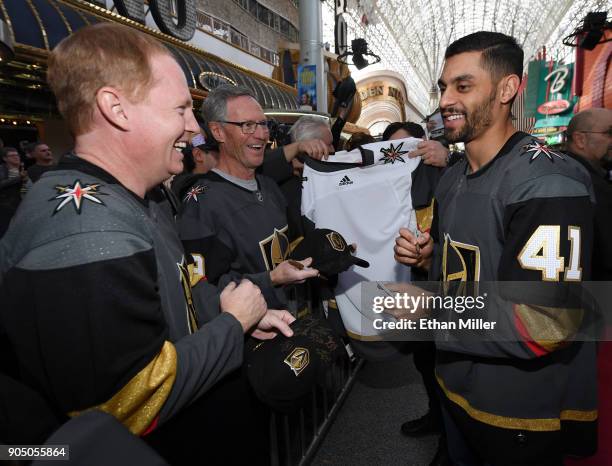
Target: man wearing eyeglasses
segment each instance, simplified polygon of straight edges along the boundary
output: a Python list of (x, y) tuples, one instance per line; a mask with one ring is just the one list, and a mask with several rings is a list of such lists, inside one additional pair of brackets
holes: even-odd
[(286, 260), (289, 249), (286, 202), (276, 183), (266, 176), (256, 175), (255, 170), (262, 164), (269, 135), (266, 119), (261, 107), (248, 89), (238, 86), (221, 86), (210, 93), (202, 106), (202, 115), (219, 146), (218, 163), (212, 171), (197, 178), (184, 197), (183, 212), (178, 221), (180, 234), (187, 252), (193, 253), (196, 263), (202, 266), (202, 275), (211, 283), (222, 286), (231, 280), (246, 276), (260, 287), (268, 303), (279, 308), (287, 304), (281, 286), (300, 282), (317, 275), (317, 271), (307, 268), (311, 261), (305, 261), (303, 270)]
[[(192, 254), (200, 282), (192, 288), (197, 300), (205, 288), (204, 281), (222, 287), (231, 281), (246, 278), (259, 286), (266, 301), (272, 308), (281, 309), (286, 307), (287, 300), (282, 286), (300, 282), (318, 274), (317, 270), (310, 268), (311, 258), (298, 263), (286, 261), (289, 249), (286, 202), (276, 183), (270, 178), (254, 172), (262, 164), (269, 135), (266, 119), (261, 107), (248, 89), (238, 86), (221, 86), (210, 92), (202, 107), (202, 115), (219, 147), (216, 168), (195, 178), (193, 184), (184, 191), (182, 211), (177, 220), (180, 236), (186, 252)], [(261, 415), (259, 403), (252, 398), (240, 370), (231, 374), (206, 397), (207, 419), (202, 420), (197, 429), (210, 445), (221, 444), (230, 436), (246, 440), (248, 444), (232, 451), (210, 451), (202, 461), (212, 464), (265, 464), (269, 462), (267, 458), (267, 418)]]
[(612, 280), (612, 185), (606, 178), (607, 172), (603, 167), (603, 163), (612, 161), (612, 110), (601, 108), (592, 108), (581, 112), (575, 115), (570, 122), (567, 129), (568, 142), (567, 153), (579, 162), (588, 170), (591, 177), (596, 199), (592, 279), (597, 280)]

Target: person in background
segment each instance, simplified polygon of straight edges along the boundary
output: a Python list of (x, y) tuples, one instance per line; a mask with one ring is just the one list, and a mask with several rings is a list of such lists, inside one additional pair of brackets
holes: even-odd
[(193, 137), (190, 144), (183, 150), (184, 158), (184, 171), (175, 177), (171, 182), (171, 189), (174, 194), (179, 200), (183, 200), (187, 190), (197, 177), (207, 173), (215, 167), (218, 161), (218, 146), (212, 137), (205, 137), (202, 133), (206, 134), (205, 130), (201, 127), (201, 132)]
[(1, 157), (3, 162), (0, 166), (0, 237), (3, 236), (7, 228), (21, 201), (22, 196), (25, 191), (25, 187), (28, 179), (27, 174), (23, 168), (19, 154), (16, 148), (10, 147), (5, 147), (0, 150)]
[(347, 141), (345, 146), (345, 150), (351, 151), (362, 145), (372, 143), (376, 141), (374, 137), (366, 133), (360, 132), (352, 135), (348, 141)]
[(54, 160), (53, 155), (47, 144), (43, 142), (36, 142), (29, 145), (27, 151), (35, 162), (35, 163), (27, 168), (28, 176), (33, 183), (37, 182), (44, 172), (51, 170), (54, 166)]
[(23, 168), (19, 154), (16, 148), (10, 147), (5, 147), (0, 150), (2, 161), (0, 165), (0, 187), (4, 186), (7, 180), (23, 179), (27, 176)]
[(606, 178), (606, 171), (603, 167), (604, 163), (612, 161), (612, 109), (592, 108), (580, 112), (571, 119), (566, 132), (568, 140), (566, 153), (583, 165), (590, 174), (596, 199), (595, 216), (593, 269), (592, 274), (593, 280), (599, 280), (612, 281), (612, 184)]

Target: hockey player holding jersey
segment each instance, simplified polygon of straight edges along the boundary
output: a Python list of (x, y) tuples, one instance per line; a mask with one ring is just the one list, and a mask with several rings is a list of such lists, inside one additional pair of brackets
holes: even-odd
[[(194, 410), (195, 401), (219, 379), (242, 364), (243, 334), (257, 325), (267, 338), (273, 325), (291, 335), (287, 323), (294, 319), (284, 311), (267, 312), (261, 292), (251, 283), (232, 284), (220, 294), (221, 315), (206, 325), (199, 325), (191, 294), (191, 266), (185, 256), (172, 222), (154, 202), (147, 201), (146, 192), (182, 169), (182, 153), (176, 148), (200, 131), (192, 111), (192, 101), (183, 72), (168, 50), (153, 38), (128, 27), (106, 22), (81, 29), (62, 41), (49, 58), (49, 83), (57, 98), (58, 106), (75, 138), (75, 154), (65, 157), (56, 170), (46, 173), (28, 194), (0, 246), (1, 323), (0, 336), (7, 335), (14, 350), (20, 381), (41, 394), (59, 418), (73, 417), (93, 408), (112, 414), (134, 434), (141, 435), (159, 429), (177, 413)], [(0, 419), (3, 426), (14, 420)]]
[[(449, 451), (454, 464), (478, 465), (561, 465), (565, 454), (586, 456), (594, 452), (597, 414), (594, 343), (568, 340), (585, 319), (583, 311), (556, 298), (564, 293), (567, 283), (589, 279), (592, 230), (592, 190), (587, 172), (572, 159), (541, 145), (536, 139), (513, 128), (509, 112), (521, 81), (523, 53), (514, 39), (499, 33), (480, 32), (464, 37), (449, 46), (439, 86), (441, 93), (440, 106), (448, 140), (466, 143), (466, 158), (446, 170), (435, 192), (436, 208), (432, 237), (415, 238), (406, 230), (401, 231), (395, 247), (396, 258), (402, 263), (429, 267), (431, 279), (474, 281), (521, 281), (518, 287), (505, 289), (505, 294), (494, 302), (513, 338), (481, 340), (465, 339), (436, 340), (437, 352), (436, 373), (442, 394)], [(543, 284), (552, 284), (555, 292), (542, 294)], [(524, 282), (535, 282), (535, 288)]]

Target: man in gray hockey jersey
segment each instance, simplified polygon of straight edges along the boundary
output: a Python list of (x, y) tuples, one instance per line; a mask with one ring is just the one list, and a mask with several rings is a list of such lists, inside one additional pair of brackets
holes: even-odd
[(200, 326), (190, 289), (192, 267), (174, 230), (173, 222), (145, 193), (182, 169), (180, 146), (200, 130), (192, 113), (192, 100), (182, 70), (168, 50), (155, 39), (126, 26), (102, 23), (81, 29), (62, 41), (50, 55), (48, 77), (60, 110), (75, 137), (75, 153), (65, 157), (56, 170), (45, 173), (28, 194), (0, 246), (1, 323), (0, 336), (8, 335), (22, 382), (41, 394), (59, 417), (74, 416), (88, 409), (98, 409), (112, 414), (138, 436), (163, 427), (175, 414), (193, 409), (195, 401), (219, 379), (242, 364), (243, 334), (258, 325), (260, 336), (267, 337), (275, 325), (288, 334), (291, 316), (284, 311), (269, 312), (258, 288), (248, 281), (229, 285), (220, 296), (221, 314), (211, 322)]
[(447, 48), (445, 65), (439, 83), (441, 94), (440, 106), (448, 140), (466, 143), (466, 158), (449, 168), (435, 190), (436, 210), (431, 240), (418, 239), (403, 230), (395, 245), (396, 258), (402, 263), (430, 267), (430, 278), (449, 283), (455, 280), (467, 282), (520, 282), (517, 287), (500, 284), (501, 294), (487, 297), (489, 315), (496, 314), (500, 328), (480, 339), (456, 333), (455, 338), (437, 339), (436, 373), (443, 397), (444, 419), (450, 455), (455, 464), (528, 465), (560, 465), (565, 454), (590, 455), (595, 449), (597, 410), (596, 396), (595, 347), (591, 342), (570, 341), (586, 318), (584, 310), (567, 303), (568, 283), (589, 279), (592, 231), (592, 190), (587, 172), (571, 158), (541, 145), (535, 138), (515, 130), (509, 114), (522, 77), (523, 52), (514, 39), (500, 33), (478, 32), (458, 40)]
[(246, 276), (260, 286), (269, 305), (276, 306), (284, 304), (282, 285), (297, 283), (317, 275), (317, 271), (312, 269), (301, 270), (287, 260), (290, 244), (289, 240), (285, 199), (275, 182), (266, 176), (256, 175), (255, 171), (263, 162), (264, 152), (269, 136), (266, 119), (261, 107), (248, 89), (238, 86), (220, 86), (211, 92), (202, 106), (202, 115), (219, 146), (219, 158), (217, 166), (210, 172), (197, 179), (183, 198), (183, 210), (178, 220), (180, 236), (185, 246), (185, 250), (193, 255), (196, 262), (202, 265), (203, 274), (208, 282), (222, 285), (232, 278)]

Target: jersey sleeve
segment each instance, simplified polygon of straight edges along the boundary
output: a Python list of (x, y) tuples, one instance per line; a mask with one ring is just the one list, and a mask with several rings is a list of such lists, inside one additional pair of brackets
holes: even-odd
[[(7, 271), (2, 284), (2, 323), (18, 358), (24, 382), (43, 393), (47, 399), (54, 401), (57, 411), (67, 414), (121, 399), (131, 390), (131, 405), (123, 408), (136, 432), (145, 427), (160, 410), (175, 379), (176, 360), (171, 344), (163, 351), (168, 338), (167, 326), (163, 316), (158, 292), (155, 256), (149, 243), (129, 233), (118, 234), (89, 233), (71, 236), (37, 248)], [(116, 256), (105, 260), (70, 263), (72, 256), (93, 245)], [(151, 363), (162, 359), (168, 362), (149, 386), (132, 383), (151, 370)], [(142, 410), (148, 402), (148, 412)], [(128, 247), (131, 253), (123, 254)], [(114, 406), (107, 405), (110, 412)]]
[[(533, 198), (516, 202), (507, 206), (504, 213), (505, 245), (499, 264), (498, 277), (503, 284), (500, 288), (502, 297), (512, 303), (514, 325), (519, 338), (534, 356), (542, 356), (567, 345), (583, 324), (585, 316), (579, 282), (590, 279), (593, 230), (593, 206), (585, 186), (582, 196), (579, 189), (563, 190), (572, 195)], [(539, 180), (543, 183), (556, 183), (560, 180)]]
[(314, 178), (313, 180), (314, 171), (307, 164), (304, 167), (302, 187), (301, 208), (301, 214), (312, 222), (316, 223), (314, 218), (315, 206), (315, 199)]
[(263, 164), (257, 169), (257, 173), (270, 177), (277, 183), (282, 183), (290, 179), (293, 174), (292, 166), (285, 158), (283, 147), (278, 147), (280, 148), (266, 150), (264, 156)]
[[(496, 237), (488, 239), (501, 241), (502, 245), (496, 273), (497, 282), (480, 282), (480, 297), (486, 287), (486, 320), (497, 322), (497, 326), (486, 337), (468, 338), (461, 335), (450, 343), (436, 340), (440, 349), (488, 357), (531, 359), (541, 357), (566, 347), (591, 323), (590, 309), (583, 304), (581, 281), (590, 279), (593, 229), (593, 206), (589, 179), (558, 172), (525, 178), (523, 183), (512, 182), (511, 189), (491, 201), (501, 204), (500, 227)], [(436, 247), (437, 257), (436, 264), (441, 262), (442, 248)], [(436, 246), (445, 239), (437, 238)], [(437, 278), (442, 274), (437, 269)]]

